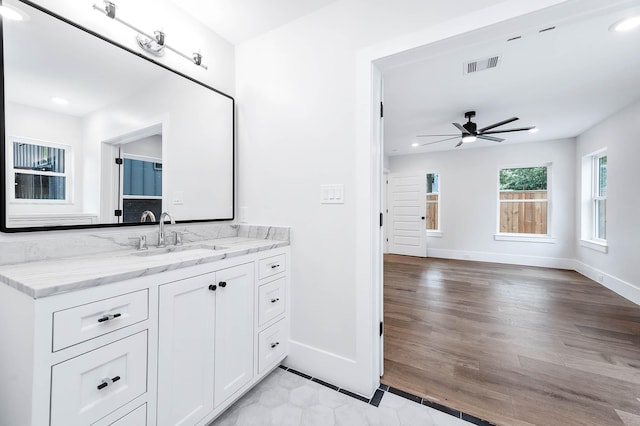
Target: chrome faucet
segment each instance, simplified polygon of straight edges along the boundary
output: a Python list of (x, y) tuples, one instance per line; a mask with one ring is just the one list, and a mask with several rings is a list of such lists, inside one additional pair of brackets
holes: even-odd
[(150, 218), (151, 222), (155, 222), (156, 220), (155, 216), (153, 212), (149, 210), (145, 210), (142, 214), (141, 217), (140, 222), (146, 222), (147, 218)]
[(165, 217), (168, 217), (170, 220), (170, 222), (173, 226), (175, 223), (175, 221), (171, 213), (167, 212), (162, 212), (159, 222), (158, 246), (159, 247), (166, 247), (166, 241), (165, 237), (166, 237), (164, 229)]

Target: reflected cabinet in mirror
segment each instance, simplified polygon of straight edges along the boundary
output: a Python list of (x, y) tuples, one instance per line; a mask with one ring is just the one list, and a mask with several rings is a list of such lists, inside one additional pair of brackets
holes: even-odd
[(231, 220), (234, 216), (234, 100), (229, 96), (159, 64), (26, 2), (15, 0), (3, 0), (2, 4), (18, 10), (26, 19), (15, 21), (2, 19), (2, 42), (4, 111), (2, 150), (2, 231), (7, 232), (129, 225), (156, 221), (162, 211), (170, 211), (177, 222)]

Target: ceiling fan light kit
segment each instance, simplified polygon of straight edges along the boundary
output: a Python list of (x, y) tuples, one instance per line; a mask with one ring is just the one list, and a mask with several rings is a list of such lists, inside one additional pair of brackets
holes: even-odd
[[(493, 130), (499, 127), (510, 123), (520, 119), (517, 117), (512, 117), (507, 119), (482, 128), (478, 130), (477, 125), (472, 120), (476, 115), (476, 111), (469, 111), (464, 114), (468, 121), (463, 125), (456, 123), (452, 123), (461, 133), (459, 137), (461, 138), (459, 142), (455, 147), (459, 147), (464, 143), (469, 143), (474, 142), (478, 139), (486, 140), (494, 142), (503, 142), (505, 139), (489, 135), (493, 134), (526, 131), (535, 132), (536, 126), (499, 130)], [(445, 136), (454, 136), (445, 139), (423, 144), (424, 145), (429, 145), (454, 139), (457, 139), (458, 135), (450, 134), (452, 135), (419, 135), (416, 137)]]

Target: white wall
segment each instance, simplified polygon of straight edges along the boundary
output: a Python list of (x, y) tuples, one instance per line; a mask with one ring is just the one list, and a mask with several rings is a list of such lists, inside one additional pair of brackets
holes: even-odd
[[(380, 57), (461, 33), (546, 6), (552, 2), (540, 2), (534, 6), (522, 1), (386, 1), (342, 0), (241, 45), (236, 50), (239, 135), (239, 206), (246, 206), (249, 222), (292, 225), (292, 344), (288, 364), (310, 374), (363, 394), (370, 394), (375, 388), (376, 357), (373, 343), (378, 325), (372, 314), (376, 289), (372, 269), (373, 222), (378, 213), (373, 210), (371, 155), (376, 148), (371, 146), (371, 113), (373, 109), (371, 61)], [(345, 205), (323, 205), (318, 202), (322, 183), (345, 183)], [(475, 16), (468, 15), (492, 4), (497, 7)]]
[[(389, 157), (389, 173), (401, 173), (419, 171), (436, 172), (440, 173), (441, 209), (441, 227), (442, 237), (428, 237), (428, 256), (567, 268), (572, 269), (575, 255), (575, 139), (566, 139), (543, 142), (527, 143), (481, 148), (461, 149), (421, 154)], [(498, 169), (512, 166), (541, 165), (551, 163), (550, 173), (550, 213), (549, 220), (552, 242), (529, 242), (497, 241), (493, 238), (498, 228), (497, 203)]]
[[(582, 182), (581, 169), (582, 157), (603, 148), (607, 148), (607, 222), (606, 226), (607, 234), (608, 253), (602, 253), (582, 246), (577, 242), (577, 251), (578, 270), (596, 281), (601, 281), (608, 287), (640, 304), (640, 265), (638, 259), (640, 236), (640, 197), (638, 197), (638, 162), (640, 158), (640, 146), (637, 135), (637, 124), (640, 120), (640, 101), (629, 106), (590, 129), (577, 138), (576, 161), (576, 182)], [(576, 234), (580, 237), (581, 223), (576, 223)], [(582, 205), (579, 195), (576, 200), (577, 210)]]

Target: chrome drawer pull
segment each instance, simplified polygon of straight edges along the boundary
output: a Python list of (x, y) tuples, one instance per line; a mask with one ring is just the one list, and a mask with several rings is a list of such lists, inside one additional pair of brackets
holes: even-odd
[(277, 298), (273, 298), (275, 299), (271, 299), (271, 303), (276, 303), (281, 299)]
[(103, 322), (108, 321), (121, 316), (121, 314), (120, 313), (116, 313), (114, 314), (108, 314), (98, 319), (98, 322)]
[(271, 343), (271, 347), (272, 349), (276, 347), (281, 343), (277, 342), (274, 342), (276, 343)]
[(116, 376), (111, 379), (109, 378), (103, 379), (102, 383), (97, 386), (97, 389), (100, 390), (107, 387), (117, 381), (120, 380), (120, 376)]

